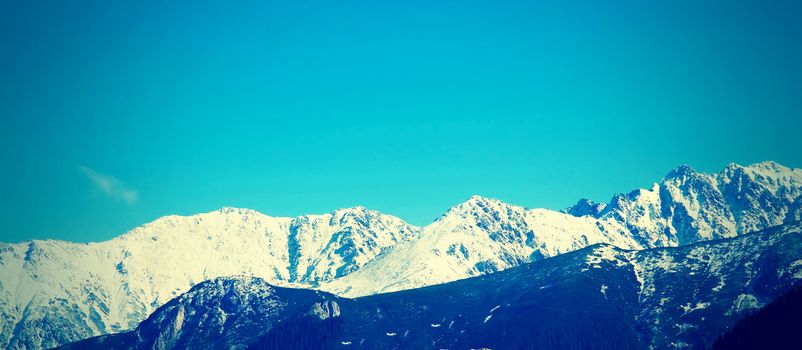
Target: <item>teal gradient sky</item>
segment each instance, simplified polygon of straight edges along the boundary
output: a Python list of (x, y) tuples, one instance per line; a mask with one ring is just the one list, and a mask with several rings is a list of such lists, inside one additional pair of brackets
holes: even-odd
[(802, 1), (374, 1), (276, 2), (254, 1), (29, 1), (0, 1), (0, 241), (52, 238), (80, 241), (105, 240), (165, 214), (194, 214), (225, 206), (248, 207), (276, 217), (328, 212), (336, 208), (359, 205), (396, 215), (414, 224), (427, 224), (453, 205), (476, 193), (524, 206), (560, 209), (583, 197), (605, 201), (615, 193), (651, 185), (675, 166), (687, 163), (702, 171), (718, 171), (730, 162), (745, 164), (770, 159), (795, 168), (802, 166)]

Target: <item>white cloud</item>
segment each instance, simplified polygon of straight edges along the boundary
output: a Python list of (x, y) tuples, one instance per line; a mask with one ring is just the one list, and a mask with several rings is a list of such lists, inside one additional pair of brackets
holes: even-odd
[(92, 183), (95, 187), (108, 196), (115, 199), (120, 200), (130, 205), (134, 203), (139, 199), (139, 195), (136, 190), (125, 187), (121, 181), (112, 176), (99, 173), (88, 167), (82, 165), (79, 169)]

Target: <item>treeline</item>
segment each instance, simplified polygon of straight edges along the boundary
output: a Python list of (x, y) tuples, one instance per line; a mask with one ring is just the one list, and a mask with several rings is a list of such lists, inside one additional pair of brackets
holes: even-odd
[(802, 348), (802, 299), (802, 284), (798, 284), (790, 291), (769, 304), (765, 307), (741, 320), (728, 332), (718, 338), (711, 348), (716, 350), (731, 349), (798, 349)]

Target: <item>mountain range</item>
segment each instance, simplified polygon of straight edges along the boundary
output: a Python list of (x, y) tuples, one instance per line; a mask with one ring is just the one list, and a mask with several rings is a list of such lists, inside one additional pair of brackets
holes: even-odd
[[(265, 289), (268, 301), (276, 291), (277, 302), (304, 308), (307, 304), (287, 301), (280, 293), (336, 301), (340, 311), (353, 300), (382, 300), (384, 293), (414, 289), (479, 276), (481, 281), (506, 274), (508, 269), (523, 265), (520, 271), (556, 263), (570, 252), (593, 246), (583, 253), (601, 250), (647, 260), (653, 255), (674, 251), (659, 247), (691, 247), (697, 242), (737, 238), (748, 233), (779, 227), (794, 227), (802, 216), (802, 170), (788, 168), (771, 161), (745, 166), (731, 164), (719, 173), (706, 174), (681, 165), (652, 187), (614, 196), (606, 205), (584, 199), (562, 211), (525, 208), (477, 196), (459, 204), (425, 227), (416, 227), (394, 217), (360, 207), (338, 210), (330, 214), (283, 218), (271, 217), (251, 210), (228, 208), (200, 215), (164, 217), (111, 240), (97, 243), (75, 243), (47, 240), (0, 245), (0, 346), (12, 349), (35, 349), (53, 347), (99, 335), (141, 329), (167, 306), (212, 285)], [(649, 320), (662, 318), (653, 314), (676, 281), (657, 282), (672, 269), (684, 269), (685, 260), (674, 262), (661, 254), (653, 264), (622, 262), (621, 270), (638, 271), (643, 265), (666, 273), (632, 273), (641, 281), (636, 294), (636, 344), (664, 344), (677, 335), (655, 327), (677, 327), (696, 332), (683, 323), (650, 325)], [(742, 296), (740, 305), (761, 305), (777, 294), (773, 291)], [(690, 311), (706, 301), (683, 299)], [(611, 293), (626, 286), (606, 283)], [(315, 300), (331, 314), (335, 306)], [(224, 278), (238, 275), (252, 276), (241, 281)], [(627, 288), (625, 301), (628, 306), (633, 292)], [(727, 290), (728, 283), (722, 279), (720, 290)], [(727, 270), (735, 267), (723, 264), (717, 268)], [(786, 281), (774, 285), (781, 290)], [(744, 288), (736, 283), (733, 292)], [(717, 262), (709, 259), (707, 269)], [(687, 324), (704, 328), (700, 322)]]
[(637, 251), (624, 250), (607, 244), (596, 244), (580, 250), (495, 273), (434, 286), (349, 299), (318, 291), (275, 287), (261, 279), (250, 277), (225, 277), (202, 283), (164, 305), (132, 331), (90, 339), (68, 346), (63, 349), (160, 349), (210, 348), (270, 349), (283, 348), (328, 349), (481, 349), (630, 349), (705, 348), (741, 318), (788, 291), (802, 275), (802, 223), (794, 223), (732, 238), (697, 243), (676, 248), (659, 248)]

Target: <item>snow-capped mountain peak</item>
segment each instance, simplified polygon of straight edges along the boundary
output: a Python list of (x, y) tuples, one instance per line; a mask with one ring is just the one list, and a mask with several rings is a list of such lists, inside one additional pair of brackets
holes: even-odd
[(217, 210), (217, 212), (219, 212), (223, 214), (228, 214), (249, 215), (257, 215), (262, 214), (252, 209), (235, 207), (224, 206)]
[(683, 164), (673, 169), (666, 174), (664, 178), (667, 179), (682, 179), (691, 177), (699, 175), (699, 173), (689, 165)]
[(563, 210), (562, 212), (575, 216), (579, 217), (584, 216), (592, 216), (594, 217), (598, 215), (608, 206), (604, 203), (597, 203), (590, 199), (582, 198), (574, 205), (570, 207)]
[(419, 229), (397, 218), (362, 208), (340, 210), (329, 214), (304, 216), (296, 218), (271, 217), (249, 209), (224, 208), (210, 212), (189, 216), (170, 215), (138, 227), (119, 237), (105, 242), (82, 244), (57, 241), (39, 241), (16, 244), (0, 244), (0, 342), (0, 347), (36, 349), (53, 346), (95, 335), (128, 329), (164, 303), (199, 282), (220, 276), (245, 275), (260, 277), (274, 284), (310, 286), (353, 272), (399, 241), (409, 240)]
[(441, 218), (452, 215), (464, 217), (470, 216), (480, 212), (497, 211), (504, 210), (504, 207), (511, 206), (497, 199), (490, 198), (477, 195), (473, 195), (466, 200), (452, 207), (445, 213), (441, 217)]
[(508, 204), (496, 199), (474, 195), (467, 200), (454, 206), (436, 221), (451, 220), (457, 218), (475, 220), (480, 220), (485, 217), (490, 216), (497, 217), (500, 215), (505, 215), (511, 212), (521, 212), (525, 210), (524, 208)]

